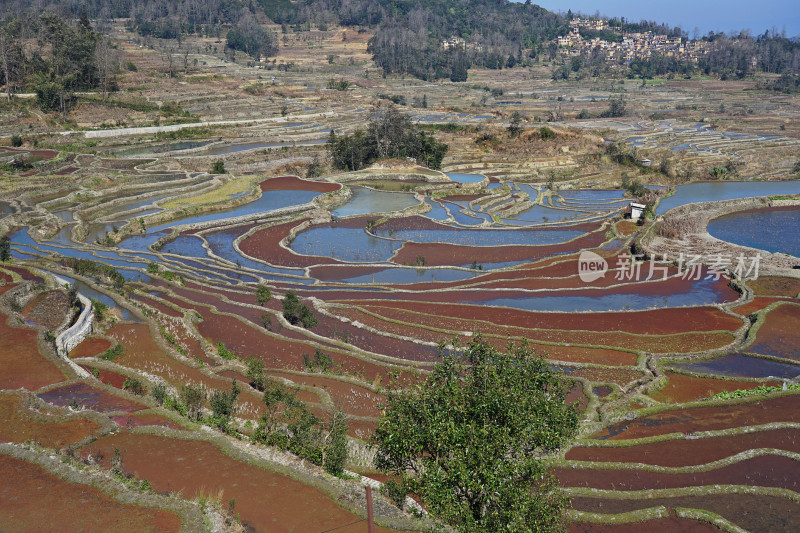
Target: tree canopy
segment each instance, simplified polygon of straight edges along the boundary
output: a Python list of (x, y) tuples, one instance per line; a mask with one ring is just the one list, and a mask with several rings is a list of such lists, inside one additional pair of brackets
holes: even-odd
[(399, 476), (407, 491), (417, 494), (426, 508), (435, 516), (463, 532), (506, 531), (512, 532), (555, 531), (563, 529), (563, 517), (568, 501), (546, 470), (543, 456), (564, 446), (575, 433), (579, 415), (574, 407), (566, 405), (567, 384), (541, 357), (534, 354), (525, 343), (501, 352), (477, 334), (469, 344), (447, 352), (440, 348), (441, 358), (425, 382), (415, 388), (393, 391), (386, 397), (385, 414), (372, 439), (377, 448), (376, 464), (381, 470)]
[(439, 169), (443, 158), (448, 149), (447, 145), (439, 142), (431, 135), (423, 131), (411, 122), (411, 119), (391, 105), (369, 122), (367, 131), (357, 130), (351, 135), (336, 136), (332, 132), (328, 147), (330, 151), (334, 168), (358, 171), (379, 159), (413, 157), (420, 163), (432, 169)]

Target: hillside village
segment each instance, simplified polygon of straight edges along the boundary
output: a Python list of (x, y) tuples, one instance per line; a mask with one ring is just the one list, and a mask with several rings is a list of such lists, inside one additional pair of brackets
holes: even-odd
[[(569, 56), (591, 55), (597, 52), (604, 54), (606, 61), (610, 63), (629, 62), (635, 59), (645, 59), (657, 54), (697, 63), (706, 51), (710, 43), (703, 41), (689, 41), (680, 37), (669, 37), (664, 34), (655, 34), (649, 31), (640, 33), (624, 33), (609, 25), (607, 20), (599, 19), (594, 19), (572, 18), (570, 22), (570, 31), (567, 35), (557, 37), (556, 41), (562, 55)], [(618, 42), (608, 41), (599, 36), (589, 39), (584, 39), (581, 34), (581, 29), (596, 32), (611, 32), (622, 37)]]

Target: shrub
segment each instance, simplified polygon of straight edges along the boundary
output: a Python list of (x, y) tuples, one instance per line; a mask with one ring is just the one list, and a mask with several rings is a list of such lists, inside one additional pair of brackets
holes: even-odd
[(332, 370), (334, 363), (332, 358), (330, 355), (323, 352), (317, 347), (314, 352), (313, 361), (308, 354), (303, 353), (304, 364), (307, 370), (312, 371), (318, 371), (324, 373), (326, 373)]
[(344, 79), (336, 80), (332, 78), (328, 82), (327, 87), (328, 89), (340, 91), (347, 91), (351, 84), (350, 82)]
[(182, 385), (180, 392), (180, 398), (186, 410), (186, 414), (190, 419), (195, 420), (199, 419), (199, 415), (205, 398), (205, 394), (199, 385)]
[(267, 304), (271, 298), (271, 291), (269, 287), (263, 284), (259, 284), (256, 290), (256, 299), (258, 304), (263, 306)]
[(227, 429), (229, 420), (235, 411), (235, 405), (240, 391), (236, 379), (231, 379), (231, 389), (229, 392), (216, 390), (212, 393), (209, 401), (212, 411), (215, 424), (218, 428), (223, 430)]
[(714, 167), (710, 170), (709, 174), (713, 177), (717, 179), (725, 178), (726, 177), (728, 173), (728, 169), (724, 167)]
[(23, 143), (23, 140), (21, 136), (16, 134), (11, 136), (11, 143), (12, 147), (21, 147)]
[(134, 378), (126, 377), (123, 383), (123, 389), (128, 391), (136, 395), (144, 395), (145, 391), (143, 384), (138, 378)]
[(11, 259), (10, 240), (9, 235), (5, 235), (0, 238), (0, 262), (6, 262)]
[(90, 299), (92, 304), (93, 312), (95, 318), (98, 322), (102, 322), (105, 318), (105, 313), (109, 307), (104, 303), (94, 299)]
[(227, 348), (225, 344), (221, 341), (218, 341), (217, 346), (216, 345), (218, 355), (222, 358), (228, 360), (233, 360), (237, 358), (235, 352)]
[(151, 388), (151, 395), (156, 402), (160, 405), (163, 405), (167, 397), (166, 387), (162, 383), (158, 383)]
[(540, 139), (544, 141), (551, 140), (556, 138), (556, 133), (548, 127), (544, 126), (539, 129), (539, 135)]
[(113, 361), (120, 357), (124, 354), (124, 347), (122, 344), (118, 344), (113, 347), (107, 350), (97, 357), (104, 360)]
[(125, 281), (124, 277), (111, 266), (103, 264), (91, 260), (70, 258), (65, 260), (65, 264), (69, 267), (73, 269), (76, 274), (84, 275), (92, 277), (97, 277), (109, 282), (116, 288), (120, 288), (124, 285)]
[(404, 509), (407, 494), (407, 490), (402, 482), (394, 479), (389, 479), (383, 483), (383, 491), (390, 500), (395, 503), (400, 510)]
[(211, 174), (226, 174), (226, 170), (225, 168), (224, 161), (222, 160), (215, 160), (212, 166)]

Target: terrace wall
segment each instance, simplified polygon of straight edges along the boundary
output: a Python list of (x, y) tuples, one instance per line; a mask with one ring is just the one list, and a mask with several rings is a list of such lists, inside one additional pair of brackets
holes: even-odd
[[(57, 354), (68, 362), (73, 370), (81, 377), (90, 377), (90, 373), (71, 361), (68, 356), (69, 352), (84, 340), (92, 331), (94, 313), (91, 301), (83, 295), (78, 294), (78, 298), (83, 306), (83, 309), (77, 321), (70, 327), (60, 333), (55, 339), (55, 343)], [(56, 276), (53, 276), (58, 284), (65, 285), (69, 285), (66, 281)]]

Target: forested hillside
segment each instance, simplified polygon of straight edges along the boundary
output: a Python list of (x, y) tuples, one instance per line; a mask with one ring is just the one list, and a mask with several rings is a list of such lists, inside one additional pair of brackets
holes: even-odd
[[(376, 63), (386, 74), (405, 73), (424, 79), (448, 78), (454, 81), (466, 81), (468, 69), (473, 66), (495, 69), (512, 67), (539, 59), (561, 62), (554, 38), (568, 33), (572, 12), (560, 16), (529, 2), (518, 3), (507, 0), (296, 0), (47, 0), (42, 0), (33, 7), (25, 0), (7, 0), (0, 5), (0, 17), (38, 17), (43, 12), (53, 12), (70, 21), (87, 16), (101, 33), (111, 19), (128, 19), (129, 28), (144, 36), (180, 40), (181, 35), (196, 34), (225, 38), (228, 47), (254, 57), (275, 55), (278, 51), (278, 39), (264, 24), (273, 23), (299, 30), (315, 28), (326, 29), (331, 25), (369, 28), (374, 34), (369, 49)], [(699, 62), (686, 61), (656, 53), (644, 60), (608, 62), (597, 52), (573, 56), (556, 71), (555, 79), (570, 77), (570, 70), (596, 76), (614, 69), (644, 78), (670, 73), (689, 74), (696, 71), (742, 77), (757, 71), (789, 75), (800, 73), (800, 44), (781, 35), (767, 32), (760, 36), (711, 34), (701, 39), (712, 44)], [(686, 39), (685, 31), (649, 21), (636, 22), (614, 18), (607, 20), (609, 29), (598, 32), (581, 29), (584, 39), (597, 37), (618, 41), (622, 32), (653, 32)]]

